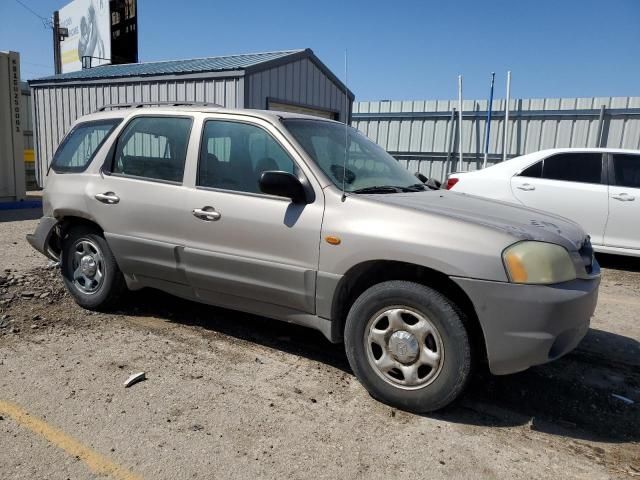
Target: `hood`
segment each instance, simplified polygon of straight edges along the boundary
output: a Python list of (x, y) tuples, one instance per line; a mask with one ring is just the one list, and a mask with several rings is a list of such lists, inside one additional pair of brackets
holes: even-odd
[(438, 190), (412, 193), (366, 195), (367, 199), (372, 201), (420, 211), (432, 215), (437, 215), (502, 231), (520, 240), (534, 240), (558, 244), (570, 251), (579, 250), (587, 237), (582, 228), (577, 224), (565, 218), (545, 212), (513, 204), (446, 190)]

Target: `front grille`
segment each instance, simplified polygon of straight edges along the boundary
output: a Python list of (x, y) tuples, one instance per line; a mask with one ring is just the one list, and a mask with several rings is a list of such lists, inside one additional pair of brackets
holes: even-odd
[(584, 241), (580, 249), (579, 248), (579, 253), (585, 266), (586, 272), (589, 274), (591, 274), (593, 270), (593, 266), (594, 254), (593, 248), (589, 236), (587, 236)]

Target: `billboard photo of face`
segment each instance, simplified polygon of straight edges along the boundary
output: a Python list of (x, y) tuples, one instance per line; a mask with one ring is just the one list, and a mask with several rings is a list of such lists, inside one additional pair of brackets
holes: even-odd
[(76, 0), (59, 10), (60, 22), (60, 27), (68, 29), (69, 35), (61, 44), (62, 73), (66, 73), (81, 70), (84, 57), (88, 57), (85, 64), (93, 67), (110, 63), (111, 52), (110, 37), (110, 17), (108, 0)]

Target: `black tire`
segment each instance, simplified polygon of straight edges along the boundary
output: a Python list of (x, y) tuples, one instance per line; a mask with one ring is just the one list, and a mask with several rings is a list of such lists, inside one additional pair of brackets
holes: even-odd
[[(112, 252), (102, 234), (98, 231), (87, 226), (77, 226), (70, 229), (66, 234), (62, 242), (61, 261), (61, 271), (66, 288), (78, 305), (90, 310), (106, 310), (114, 306), (126, 291), (126, 284), (123, 276), (117, 264)], [(93, 292), (89, 293), (85, 291), (74, 282), (74, 252), (78, 243), (87, 241), (96, 246), (101, 258), (101, 269), (103, 277), (100, 283)]]
[[(441, 409), (453, 401), (463, 392), (471, 376), (472, 362), (471, 344), (461, 311), (447, 298), (436, 290), (420, 284), (406, 281), (388, 281), (373, 286), (360, 295), (352, 306), (347, 317), (344, 335), (347, 357), (355, 375), (373, 397), (387, 404), (403, 410), (420, 413)], [(374, 316), (389, 307), (405, 307), (426, 317), (437, 331), (440, 337), (444, 360), (440, 361), (439, 371), (429, 383), (409, 390), (384, 379), (384, 375), (375, 370), (368, 357), (370, 347), (365, 337), (369, 322)]]

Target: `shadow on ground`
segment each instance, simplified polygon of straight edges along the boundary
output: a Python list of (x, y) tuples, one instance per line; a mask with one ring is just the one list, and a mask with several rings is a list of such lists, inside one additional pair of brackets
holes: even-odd
[[(640, 441), (640, 348), (638, 342), (630, 338), (603, 331), (591, 329), (577, 350), (555, 362), (517, 374), (497, 377), (482, 371), (474, 379), (463, 398), (446, 409), (428, 416), (451, 422), (490, 427), (504, 427), (530, 424), (531, 429), (574, 438), (612, 442)], [(260, 317), (185, 301), (154, 290), (145, 290), (136, 293), (119, 313), (136, 316), (150, 316), (223, 334), (234, 340), (248, 341), (288, 353), (303, 356), (352, 374), (342, 345), (331, 344), (318, 332), (297, 326)], [(633, 399), (634, 404), (628, 404), (612, 396), (613, 392)]]
[(6, 209), (4, 210), (0, 209), (0, 223), (5, 222), (9, 222), (27, 220), (33, 220), (38, 219), (42, 217), (42, 208), (29, 208), (25, 209)]
[(635, 257), (597, 253), (596, 257), (601, 267), (606, 268), (636, 272), (640, 272), (640, 257)]

